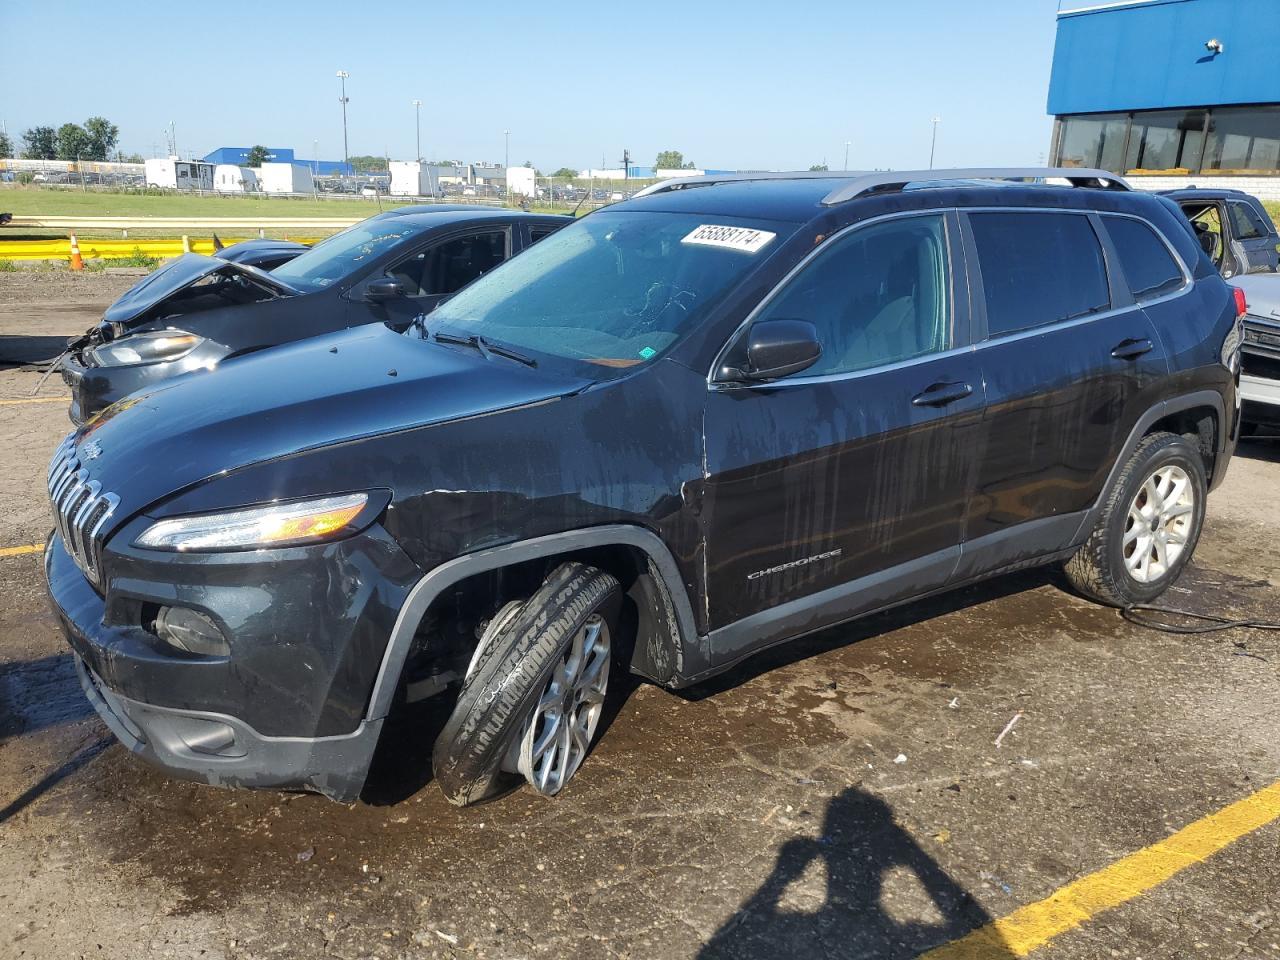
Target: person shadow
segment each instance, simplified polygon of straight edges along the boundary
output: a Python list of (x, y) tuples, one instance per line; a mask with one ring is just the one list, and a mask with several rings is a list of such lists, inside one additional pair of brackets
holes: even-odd
[[(820, 837), (795, 837), (782, 845), (770, 877), (704, 945), (698, 960), (749, 960), (781, 957), (838, 957), (844, 960), (914, 957), (932, 947), (951, 941), (987, 924), (993, 918), (925, 852), (897, 822), (885, 801), (854, 786), (830, 800)], [(1015, 953), (997, 948), (983, 952), (984, 959), (1014, 958)], [(825, 884), (814, 884), (815, 868), (825, 872)], [(815, 886), (824, 889), (818, 904), (812, 891)]]

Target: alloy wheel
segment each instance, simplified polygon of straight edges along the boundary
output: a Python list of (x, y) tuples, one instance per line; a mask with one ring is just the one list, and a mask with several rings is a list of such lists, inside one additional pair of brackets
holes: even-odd
[(585, 758), (597, 728), (606, 695), (611, 661), (611, 639), (608, 625), (600, 614), (594, 614), (580, 628), (552, 673), (503, 766), (523, 775), (534, 789), (547, 796), (557, 794), (575, 773)]
[(1189, 476), (1182, 468), (1174, 464), (1167, 464), (1151, 474), (1139, 489), (1129, 507), (1122, 544), (1122, 554), (1127, 571), (1136, 582), (1147, 584), (1158, 581), (1167, 575), (1185, 549), (1191, 536), (1195, 510), (1195, 489)]

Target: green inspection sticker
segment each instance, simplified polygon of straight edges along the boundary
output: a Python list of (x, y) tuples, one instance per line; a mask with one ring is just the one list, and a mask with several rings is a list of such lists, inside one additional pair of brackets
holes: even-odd
[(639, 356), (646, 361), (656, 355), (657, 351), (650, 347), (645, 347), (639, 351)]

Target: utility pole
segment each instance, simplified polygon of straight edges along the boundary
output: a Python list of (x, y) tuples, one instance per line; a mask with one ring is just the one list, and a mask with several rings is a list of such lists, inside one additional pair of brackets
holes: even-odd
[(843, 170), (847, 172), (848, 170), (849, 151), (851, 143), (851, 141), (847, 140), (845, 142), (845, 153)]
[(318, 140), (313, 139), (313, 160), (312, 164), (313, 168), (313, 177), (318, 176)]
[(344, 163), (343, 175), (350, 175), (347, 121), (347, 104), (349, 100), (345, 93), (345, 81), (349, 76), (349, 72), (339, 69), (335, 75), (340, 79), (340, 102), (342, 110), (343, 125)]
[(624, 148), (623, 156), (620, 162), (623, 164), (624, 174), (624, 180), (630, 180), (630, 172), (631, 162), (628, 148)]
[(504, 171), (509, 168), (509, 139), (510, 133), (509, 129), (504, 129)]
[(416, 159), (420, 164), (422, 160), (422, 156), (420, 142), (420, 110), (422, 103), (422, 99), (413, 99), (411, 102), (415, 109), (415, 129)]
[(937, 133), (938, 125), (942, 119), (938, 116), (932, 117), (932, 135), (929, 167), (930, 171), (934, 168), (934, 164), (936, 149)]

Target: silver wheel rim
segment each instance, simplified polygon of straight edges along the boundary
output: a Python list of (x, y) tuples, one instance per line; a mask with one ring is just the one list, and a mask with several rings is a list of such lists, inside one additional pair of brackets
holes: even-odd
[(1129, 507), (1122, 544), (1122, 553), (1128, 574), (1139, 583), (1153, 583), (1167, 576), (1184, 551), (1191, 536), (1195, 507), (1195, 491), (1189, 476), (1181, 467), (1172, 464), (1162, 467), (1149, 476), (1139, 489)]
[(524, 726), (505, 767), (513, 765), (539, 793), (550, 796), (559, 792), (576, 772), (586, 755), (596, 731), (607, 690), (611, 653), (610, 632), (602, 616), (594, 613), (578, 631), (554, 670)]

